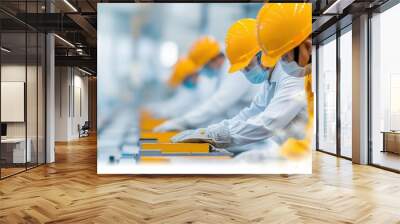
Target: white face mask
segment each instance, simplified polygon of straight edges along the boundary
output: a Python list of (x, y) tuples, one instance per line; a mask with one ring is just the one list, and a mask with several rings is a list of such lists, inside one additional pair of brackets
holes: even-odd
[(259, 65), (255, 65), (253, 68), (248, 71), (243, 71), (244, 74), (248, 81), (249, 81), (254, 84), (258, 84), (264, 82), (269, 76), (269, 70), (265, 70), (260, 67)]
[(287, 60), (281, 60), (281, 64), (282, 68), (288, 75), (296, 77), (304, 77), (306, 72), (306, 71), (305, 67), (303, 67), (299, 66), (297, 62), (295, 61), (288, 62)]
[[(294, 59), (295, 57), (295, 59), (291, 61), (288, 60), (288, 56), (287, 55), (283, 56), (282, 60), (281, 61), (282, 68), (288, 75), (296, 77), (303, 77), (308, 74), (307, 73), (309, 69), (307, 69), (307, 66), (300, 66), (297, 61), (299, 61), (300, 55), (300, 49), (301, 48), (297, 47), (293, 49)], [(311, 62), (311, 57), (310, 55), (309, 62), (310, 64)]]
[(244, 74), (248, 81), (252, 83), (253, 84), (259, 84), (263, 82), (270, 76), (269, 69), (263, 69), (261, 66), (261, 52), (260, 52), (256, 54), (257, 59), (257, 63), (250, 69), (243, 69), (242, 72)]

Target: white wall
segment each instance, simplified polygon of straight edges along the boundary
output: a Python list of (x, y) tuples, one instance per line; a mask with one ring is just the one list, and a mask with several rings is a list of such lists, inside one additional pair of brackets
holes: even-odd
[[(10, 81), (26, 82), (25, 78), (26, 74), (26, 70), (27, 68), (28, 76), (31, 74), (36, 74), (36, 67), (31, 66), (25, 67), (25, 65), (14, 65), (11, 64), (7, 65), (1, 65), (1, 81), (5, 82)], [(7, 122), (7, 137), (25, 137), (25, 122)], [(28, 104), (34, 100), (30, 99), (32, 97), (36, 98), (36, 89), (28, 88), (28, 94), (27, 92), (28, 100), (27, 98)], [(34, 120), (36, 121), (36, 114), (28, 113), (28, 121), (30, 122)], [(31, 79), (29, 83), (36, 85), (36, 80), (33, 84)], [(27, 105), (36, 108), (36, 103), (33, 105)], [(32, 127), (34, 125), (28, 125), (28, 128)], [(4, 110), (7, 108), (2, 108), (0, 109)], [(36, 131), (36, 126), (34, 128)], [(34, 117), (31, 116), (34, 115)]]
[(55, 70), (55, 141), (68, 141), (68, 128), (69, 106), (68, 100), (69, 100), (68, 90), (70, 82), (69, 69), (66, 67), (56, 67)]
[(82, 75), (85, 75), (75, 68), (67, 67), (56, 67), (56, 76), (55, 111), (55, 118), (56, 122), (55, 141), (67, 141), (79, 138), (78, 125), (83, 125), (88, 119), (88, 77)]
[[(21, 64), (3, 64), (1, 67), (1, 82), (24, 82), (26, 85), (26, 107), (21, 108), (23, 113), (26, 113), (26, 120), (22, 122), (7, 122), (7, 137), (12, 138), (23, 138), (27, 136), (31, 143), (30, 147), (32, 152), (32, 161), (35, 162), (37, 157), (40, 163), (44, 163), (45, 138), (44, 140), (45, 132), (45, 123), (44, 108), (45, 104), (44, 102), (45, 98), (44, 93), (45, 93), (44, 84), (44, 74), (41, 66), (36, 66)], [(10, 110), (10, 108), (3, 108), (0, 110)], [(2, 94), (2, 98), (7, 97)], [(38, 152), (39, 156), (36, 156)]]
[[(25, 82), (26, 69), (25, 65), (2, 65), (1, 68), (1, 81), (18, 81)], [(25, 123), (23, 122), (10, 122), (12, 123), (7, 123), (7, 137), (25, 137)], [(7, 108), (1, 108), (1, 110), (5, 110)]]
[(74, 81), (73, 86), (74, 84), (74, 93), (72, 94), (76, 94), (73, 96), (74, 102), (74, 108), (72, 108), (72, 116), (71, 125), (72, 129), (71, 130), (71, 134), (73, 138), (77, 138), (79, 134), (78, 131), (78, 127), (77, 129), (78, 124), (83, 125), (85, 121), (88, 121), (88, 77), (82, 77), (80, 72), (77, 76), (75, 69)]

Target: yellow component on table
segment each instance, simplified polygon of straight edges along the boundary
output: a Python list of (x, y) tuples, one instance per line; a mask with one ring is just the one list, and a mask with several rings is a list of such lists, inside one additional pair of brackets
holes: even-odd
[(140, 159), (139, 163), (150, 163), (152, 164), (156, 163), (158, 164), (162, 163), (166, 163), (170, 162), (170, 159), (165, 157), (159, 156), (142, 156)]
[(159, 151), (163, 154), (185, 153), (191, 154), (192, 153), (209, 153), (209, 149), (210, 147), (208, 143), (144, 143), (142, 144), (141, 145), (141, 150), (144, 151)]
[(139, 112), (139, 116), (141, 119), (145, 119), (152, 118), (151, 112), (145, 109), (140, 109)]
[(214, 160), (228, 160), (233, 158), (229, 156), (141, 156), (139, 162), (141, 164), (164, 164), (172, 162), (171, 160), (175, 159), (173, 158), (186, 159), (191, 161), (195, 161)]
[(199, 160), (223, 160), (232, 159), (232, 157), (230, 156), (195, 156), (197, 157), (189, 156), (182, 156), (182, 158), (194, 159)]
[(140, 129), (143, 131), (150, 131), (152, 130), (159, 125), (166, 121), (165, 119), (157, 119), (151, 118), (147, 118), (145, 119), (141, 119), (140, 124)]
[(156, 142), (162, 143), (166, 143), (171, 142), (170, 139), (174, 136), (180, 132), (165, 132), (161, 133), (155, 132), (147, 132), (145, 131), (140, 133), (140, 139), (143, 140), (150, 139), (154, 139), (158, 141)]

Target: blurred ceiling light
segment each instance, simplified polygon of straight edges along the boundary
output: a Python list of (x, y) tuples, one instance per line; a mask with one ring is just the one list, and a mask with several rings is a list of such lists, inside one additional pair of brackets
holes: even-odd
[(3, 51), (7, 53), (10, 53), (12, 51), (6, 48), (2, 47), (1, 46), (1, 51)]
[(75, 45), (74, 45), (70, 42), (60, 36), (56, 34), (53, 35), (65, 43), (73, 48), (75, 48)]
[(161, 64), (165, 67), (169, 67), (173, 66), (176, 62), (178, 58), (178, 48), (176, 44), (176, 43), (169, 41), (162, 43), (160, 51), (160, 58)]
[(78, 12), (78, 10), (69, 2), (67, 1), (69, 0), (64, 0), (64, 3), (68, 5), (74, 12)]

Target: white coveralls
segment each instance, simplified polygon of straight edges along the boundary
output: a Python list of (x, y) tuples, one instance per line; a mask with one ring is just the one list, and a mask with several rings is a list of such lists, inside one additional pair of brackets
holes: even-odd
[[(182, 116), (172, 120), (170, 120), (163, 131), (180, 130), (194, 128), (204, 127), (208, 125), (225, 119), (230, 118), (236, 114), (242, 109), (249, 105), (257, 93), (262, 90), (262, 85), (251, 84), (240, 71), (233, 74), (228, 74), (229, 63), (226, 61), (220, 71), (221, 81), (216, 91), (205, 101)], [(193, 101), (197, 103), (199, 102)]]

